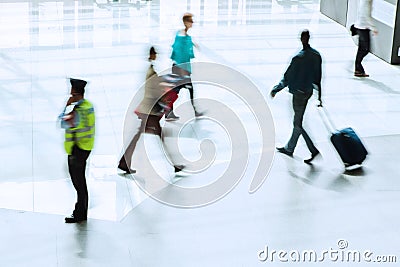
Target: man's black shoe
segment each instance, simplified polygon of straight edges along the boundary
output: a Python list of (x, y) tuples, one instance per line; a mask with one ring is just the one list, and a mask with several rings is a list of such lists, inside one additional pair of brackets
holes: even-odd
[(316, 153), (312, 154), (310, 158), (309, 159), (305, 159), (304, 162), (304, 163), (308, 164), (312, 164), (311, 163), (315, 158), (316, 157), (321, 154), (320, 153), (318, 150)]
[(288, 151), (285, 147), (278, 147), (276, 148), (278, 152), (285, 154), (291, 157), (293, 156), (293, 152)]
[(82, 218), (84, 217), (80, 218), (75, 218), (74, 215), (72, 215), (68, 217), (65, 217), (65, 223), (79, 223), (87, 220), (87, 218), (86, 217)]

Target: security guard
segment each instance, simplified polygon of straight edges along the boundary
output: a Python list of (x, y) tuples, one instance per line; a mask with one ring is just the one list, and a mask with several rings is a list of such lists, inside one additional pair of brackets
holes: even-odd
[(75, 205), (75, 208), (71, 216), (65, 218), (65, 223), (76, 223), (88, 220), (87, 219), (88, 203), (88, 193), (85, 174), (86, 164), (87, 159), (94, 145), (95, 123), (95, 116), (92, 104), (84, 98), (85, 88), (87, 81), (76, 79), (70, 78), (71, 88), (71, 94), (64, 111), (60, 116), (61, 120), (61, 125), (65, 130), (65, 139), (64, 146), (68, 156), (68, 167), (73, 185), (77, 192), (77, 201)]

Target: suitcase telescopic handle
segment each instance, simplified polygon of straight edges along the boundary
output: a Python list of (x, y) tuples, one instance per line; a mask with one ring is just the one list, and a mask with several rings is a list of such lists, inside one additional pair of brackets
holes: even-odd
[(330, 133), (337, 131), (337, 128), (336, 128), (334, 123), (325, 107), (318, 107), (319, 113), (324, 124), (327, 129)]

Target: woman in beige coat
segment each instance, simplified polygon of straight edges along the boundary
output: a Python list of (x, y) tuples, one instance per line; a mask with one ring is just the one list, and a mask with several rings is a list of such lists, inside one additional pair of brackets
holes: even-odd
[[(119, 162), (118, 168), (128, 173), (136, 173), (137, 170), (131, 169), (131, 162), (132, 156), (138, 141), (142, 133), (148, 133), (155, 134), (161, 137), (162, 129), (160, 125), (160, 121), (163, 115), (163, 107), (158, 104), (161, 98), (165, 93), (162, 86), (162, 79), (157, 74), (154, 69), (153, 64), (151, 64), (148, 69), (146, 76), (145, 91), (143, 99), (135, 111), (141, 121), (141, 124), (137, 132), (126, 149)], [(155, 49), (151, 46), (149, 53), (149, 61), (155, 60), (157, 56)], [(175, 172), (182, 170), (182, 166), (175, 166)]]

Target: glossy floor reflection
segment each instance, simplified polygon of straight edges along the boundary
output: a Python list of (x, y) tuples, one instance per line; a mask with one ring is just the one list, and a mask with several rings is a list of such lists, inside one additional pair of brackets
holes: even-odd
[[(356, 48), (347, 30), (320, 13), (318, 0), (260, 0), (256, 1), (234, 0), (204, 1), (197, 0), (109, 1), (82, 0), (78, 1), (9, 1), (0, 2), (0, 88), (1, 163), (0, 184), (0, 266), (260, 266), (264, 265), (285, 266), (363, 266), (363, 258), (356, 262), (330, 258), (316, 263), (284, 261), (259, 251), (294, 251), (315, 250), (320, 257), (324, 250), (372, 252), (370, 266), (396, 266), (400, 260), (399, 217), (397, 209), (400, 198), (398, 155), (400, 148), (400, 127), (398, 123), (400, 108), (399, 67), (390, 65), (370, 54), (366, 57), (364, 66), (371, 76), (365, 79), (353, 77), (353, 65)], [(251, 100), (252, 105), (246, 105), (241, 97), (213, 84), (201, 83), (195, 85), (196, 97), (222, 104), (234, 111), (238, 119), (225, 119), (225, 125), (211, 118), (225, 114), (209, 102), (198, 104), (207, 116), (201, 119), (194, 119), (187, 90), (182, 91), (176, 107), (181, 119), (174, 123), (164, 122), (166, 139), (179, 135), (179, 150), (184, 157), (204, 167), (201, 171), (190, 165), (185, 176), (175, 176), (172, 167), (159, 147), (161, 143), (155, 136), (144, 135), (133, 161), (138, 173), (132, 176), (119, 174), (116, 165), (124, 143), (131, 138), (138, 123), (132, 112), (135, 97), (143, 83), (147, 65), (146, 56), (148, 45), (155, 45), (159, 51), (158, 69), (163, 70), (171, 65), (169, 58), (175, 31), (181, 27), (180, 16), (187, 11), (194, 13), (195, 24), (191, 34), (199, 45), (195, 61), (222, 64), (243, 74), (258, 86), (261, 97)], [(302, 160), (309, 156), (304, 142), (300, 141), (293, 159), (277, 153), (265, 182), (254, 194), (249, 194), (249, 188), (263, 152), (259, 123), (270, 115), (250, 112), (268, 104), (276, 127), (269, 129), (268, 141), (278, 146), (285, 144), (292, 128), (291, 98), (289, 93), (281, 93), (272, 101), (268, 95), (270, 89), (279, 81), (291, 58), (300, 49), (299, 32), (305, 28), (310, 29), (312, 46), (321, 52), (323, 59), (323, 100), (337, 128), (352, 126), (362, 138), (370, 153), (362, 169), (346, 171), (329, 141), (329, 135), (313, 100), (308, 106), (305, 123), (322, 154), (313, 166), (305, 165)], [(63, 146), (63, 131), (58, 127), (56, 119), (63, 108), (69, 89), (66, 77), (80, 77), (89, 81), (86, 97), (94, 103), (97, 117), (96, 143), (89, 160), (87, 172), (90, 200), (89, 219), (87, 223), (76, 225), (64, 225), (64, 216), (69, 215), (74, 204), (75, 192), (69, 178)], [(179, 196), (171, 195), (171, 184), (192, 188), (210, 185), (228, 170), (232, 155), (239, 155), (239, 161), (246, 160), (246, 169), (236, 187), (222, 199), (204, 207), (180, 209), (158, 203), (140, 189), (151, 189), (159, 196), (182, 202)], [(234, 147), (227, 129), (240, 121), (248, 138)], [(397, 263), (377, 262), (379, 256), (396, 256)], [(228, 81), (239, 86), (243, 84), (238, 75)], [(154, 180), (154, 168), (163, 181)], [(269, 256), (264, 262), (259, 259), (260, 255)], [(142, 161), (149, 156), (150, 162)]]

